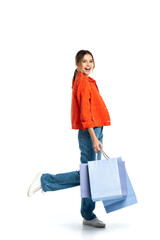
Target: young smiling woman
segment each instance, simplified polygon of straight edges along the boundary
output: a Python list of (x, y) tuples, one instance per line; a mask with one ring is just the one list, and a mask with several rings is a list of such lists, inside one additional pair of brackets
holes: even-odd
[[(93, 56), (91, 52), (87, 50), (81, 50), (76, 54), (75, 61), (76, 67), (72, 81), (72, 90), (71, 113), (71, 119), (72, 129), (78, 129), (78, 138), (80, 153), (80, 159), (81, 163), (86, 163), (90, 161), (96, 160), (96, 153), (98, 153), (101, 159), (101, 152), (100, 152), (103, 147), (102, 143), (103, 141), (103, 126), (107, 126), (110, 125), (110, 118), (109, 113), (105, 104), (100, 94), (95, 80), (88, 75), (92, 72), (95, 67), (95, 62)], [(59, 190), (77, 186), (80, 185), (80, 174), (79, 170), (71, 172), (59, 174), (43, 174), (39, 173), (35, 178), (30, 186), (28, 190), (28, 196), (32, 196), (36, 192), (41, 189), (42, 192)], [(107, 225), (99, 220), (93, 212), (95, 208), (95, 202), (93, 202), (91, 198), (82, 198), (81, 203), (81, 214), (83, 218), (83, 224), (86, 225), (103, 228)]]

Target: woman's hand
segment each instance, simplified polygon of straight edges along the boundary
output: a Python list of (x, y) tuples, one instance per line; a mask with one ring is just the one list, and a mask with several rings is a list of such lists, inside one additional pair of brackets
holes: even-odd
[(93, 147), (95, 151), (96, 153), (97, 151), (97, 153), (101, 151), (102, 148), (103, 150), (103, 146), (101, 142), (96, 138), (93, 140)]
[(93, 147), (95, 151), (96, 153), (97, 151), (97, 153), (101, 151), (102, 148), (103, 150), (103, 145), (102, 144), (98, 139), (96, 136), (93, 128), (88, 128), (88, 131), (91, 137), (93, 143)]

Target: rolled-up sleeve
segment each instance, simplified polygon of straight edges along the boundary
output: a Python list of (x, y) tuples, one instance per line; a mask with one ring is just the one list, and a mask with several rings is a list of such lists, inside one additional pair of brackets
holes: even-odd
[(77, 98), (79, 106), (80, 112), (80, 120), (84, 131), (85, 130), (88, 128), (90, 128), (94, 127), (94, 124), (91, 113), (91, 109), (90, 100), (91, 96), (90, 89), (88, 81), (84, 79), (83, 81), (82, 79), (77, 90)]

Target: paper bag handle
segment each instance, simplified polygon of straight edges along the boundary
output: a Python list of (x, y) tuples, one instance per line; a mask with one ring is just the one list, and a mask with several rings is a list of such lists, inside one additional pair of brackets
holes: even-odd
[[(109, 157), (101, 148), (101, 152), (106, 159), (109, 159)], [(96, 160), (100, 160), (99, 157), (99, 151), (96, 155)]]

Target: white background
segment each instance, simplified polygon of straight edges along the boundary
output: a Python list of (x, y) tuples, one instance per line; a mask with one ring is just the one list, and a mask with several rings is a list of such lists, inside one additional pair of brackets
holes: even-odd
[[(158, 0), (111, 1), (101, 0), (85, 0), (78, 1), (74, 0), (44, 1), (37, 0), (19, 1), (6, 1), (0, 1), (0, 159), (1, 163), (0, 174), (0, 181), (1, 201), (0, 208), (1, 228), (0, 234), (6, 239), (14, 238), (18, 239), (55, 239), (55, 237), (69, 239), (108, 239), (131, 239), (149, 237), (159, 240), (158, 221), (160, 212), (159, 201), (159, 166), (160, 152), (159, 148), (160, 132), (159, 124), (160, 120), (159, 108), (160, 98), (159, 90), (160, 70), (160, 4)], [(112, 125), (104, 128), (104, 149), (110, 157), (121, 156), (126, 163), (126, 167), (138, 199), (138, 204), (107, 215), (104, 210), (102, 203), (98, 202), (95, 212), (98, 217), (107, 223), (107, 229), (99, 229), (83, 227), (80, 212), (80, 187), (44, 194), (38, 193), (31, 198), (27, 198), (27, 190), (37, 172), (62, 173), (79, 169), (79, 152), (77, 136), (77, 131), (71, 129), (70, 113), (71, 95), (71, 83), (75, 67), (75, 54), (82, 49), (91, 50), (95, 59), (96, 68), (91, 75), (97, 82), (100, 92), (109, 110)]]

